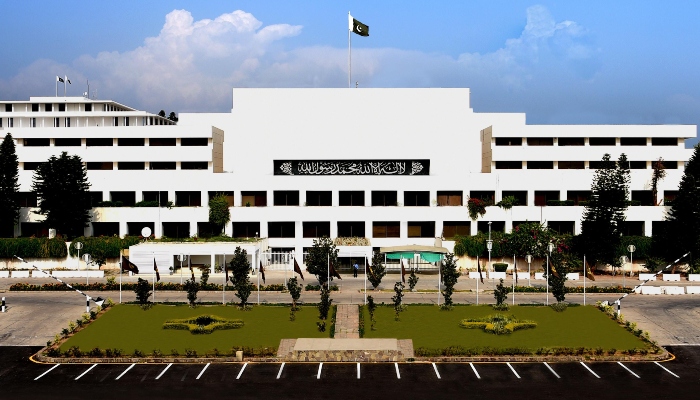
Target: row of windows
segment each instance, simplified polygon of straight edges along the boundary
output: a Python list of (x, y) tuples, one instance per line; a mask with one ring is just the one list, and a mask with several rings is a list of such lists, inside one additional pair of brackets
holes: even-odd
[[(534, 191), (534, 206), (556, 205), (560, 206), (581, 205), (590, 200), (591, 191), (567, 191), (565, 200), (560, 199), (560, 191)], [(174, 202), (176, 206), (202, 206), (202, 191), (176, 191)], [(299, 191), (273, 191), (274, 206), (299, 206)], [(267, 206), (267, 192), (241, 191), (241, 206)], [(339, 206), (364, 206), (364, 191), (339, 191)], [(332, 191), (307, 191), (307, 206), (331, 206)], [(654, 206), (654, 201), (652, 190), (632, 190), (631, 195), (631, 206)], [(124, 206), (133, 206), (137, 203), (136, 191), (110, 191), (109, 202), (119, 202)], [(462, 206), (462, 191), (451, 191), (449, 192), (438, 192), (438, 206)], [(426, 195), (430, 192), (404, 192), (404, 198), (409, 206), (429, 206)], [(168, 191), (143, 191), (141, 201), (158, 201), (164, 206), (169, 202)], [(396, 199), (396, 192), (385, 191), (377, 192), (372, 191), (372, 206), (386, 206), (386, 199)], [(36, 192), (19, 192), (20, 207), (38, 207)], [(502, 198), (515, 197), (517, 205), (528, 205), (528, 191), (511, 191), (503, 190)], [(496, 191), (470, 191), (469, 197), (483, 199), (494, 205)], [(234, 191), (209, 191), (207, 202), (217, 195), (225, 196), (231, 208), (234, 204)], [(103, 191), (90, 192), (91, 206), (96, 207), (103, 201)], [(677, 190), (663, 192), (663, 204), (669, 204), (679, 195)]]
[[(522, 146), (524, 142), (529, 146), (554, 146), (555, 138), (551, 137), (544, 138), (538, 137), (520, 138), (522, 137), (496, 137), (495, 142), (496, 146)], [(588, 139), (588, 146), (617, 146), (617, 138), (613, 137), (592, 137)], [(560, 137), (556, 140), (558, 146), (585, 146), (586, 138), (582, 137)], [(648, 146), (648, 139), (644, 137), (621, 137), (619, 140), (621, 146)], [(653, 137), (651, 140), (651, 146), (678, 146), (682, 139), (676, 138)]]
[[(208, 161), (191, 161), (187, 162), (183, 161), (180, 164), (180, 170), (208, 170)], [(142, 170), (146, 169), (146, 162), (117, 162), (116, 170)], [(149, 162), (149, 170), (176, 170), (177, 163), (173, 161), (168, 161), (166, 162)], [(114, 162), (86, 162), (86, 170), (111, 170), (115, 169)], [(23, 170), (36, 170), (42, 162), (23, 162)]]
[[(586, 169), (586, 161), (557, 161), (557, 169)], [(525, 165), (527, 169), (554, 169), (554, 161), (525, 161)], [(495, 169), (523, 169), (523, 161), (495, 161)], [(647, 169), (647, 165), (653, 165), (655, 161), (628, 161), (628, 169)], [(598, 160), (599, 161), (588, 161), (588, 169), (602, 169), (606, 168), (606, 162)], [(668, 161), (664, 160), (662, 163), (665, 169), (678, 169), (678, 161)]]
[[(25, 147), (47, 147), (51, 145), (51, 139), (56, 147), (77, 147), (82, 146), (82, 138), (57, 138), (53, 139), (47, 138), (25, 138), (22, 142)], [(113, 138), (86, 138), (85, 143), (87, 147), (107, 147), (115, 145)], [(117, 138), (116, 146), (146, 146), (146, 142), (145, 138)], [(180, 146), (208, 146), (209, 138), (180, 138)], [(150, 138), (148, 141), (148, 146), (176, 146), (177, 142), (176, 138)]]

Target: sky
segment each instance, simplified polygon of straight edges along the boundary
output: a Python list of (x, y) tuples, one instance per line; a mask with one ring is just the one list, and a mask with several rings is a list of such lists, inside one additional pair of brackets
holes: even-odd
[(526, 112), (528, 124), (700, 124), (700, 23), (700, 2), (688, 0), (650, 1), (643, 0), (531, 1), (513, 0), (427, 1), (306, 1), (282, 0), (252, 1), (197, 1), (125, 0), (105, 2), (37, 0), (39, 1), (2, 1), (0, 88), (0, 100), (26, 100), (31, 96), (55, 96), (57, 75), (70, 78), (67, 95), (78, 96), (86, 92), (89, 80), (91, 96), (113, 100), (135, 108), (153, 112), (228, 112), (231, 108), (233, 87), (347, 87), (348, 13), (371, 28), (369, 38), (352, 34), (352, 79), (360, 88), (427, 87), (471, 87), (471, 105), (475, 112)]

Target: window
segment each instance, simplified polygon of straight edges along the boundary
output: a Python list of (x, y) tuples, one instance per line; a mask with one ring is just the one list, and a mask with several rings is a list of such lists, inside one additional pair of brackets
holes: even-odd
[(149, 146), (176, 146), (176, 139), (174, 138), (150, 138), (149, 141)]
[(206, 161), (196, 161), (192, 162), (181, 162), (181, 169), (184, 170), (207, 170), (208, 168), (208, 162)]
[(332, 191), (306, 191), (306, 204), (304, 205), (311, 206), (332, 206)]
[(197, 207), (201, 206), (201, 191), (175, 191), (175, 206), (184, 206)]
[(176, 168), (176, 162), (172, 161), (173, 162), (151, 162), (150, 161), (149, 166), (151, 170), (175, 170)]
[(524, 206), (528, 205), (527, 200), (527, 191), (502, 191), (501, 196), (502, 199), (511, 196), (516, 198), (517, 200), (517, 205)]
[(497, 137), (496, 139), (495, 137), (495, 142), (496, 146), (522, 146), (522, 138), (504, 137)]
[(437, 191), (437, 200), (438, 206), (463, 206), (463, 191)]
[(227, 203), (229, 207), (233, 207), (234, 205), (234, 192), (232, 191), (209, 191), (208, 193), (208, 197), (209, 201), (213, 199), (215, 197), (219, 195), (222, 195), (226, 197)]
[(155, 222), (127, 222), (127, 235), (132, 236), (137, 236), (135, 237), (141, 236), (141, 231), (146, 227), (150, 228), (151, 232), (155, 232)]
[(665, 190), (663, 194), (663, 205), (669, 206), (677, 198), (679, 191), (677, 190)]
[(124, 117), (124, 126), (129, 126), (130, 124), (130, 118), (128, 117)]
[(559, 201), (560, 191), (535, 191), (535, 206), (546, 206), (548, 201)]
[(57, 117), (55, 117), (54, 120), (54, 125), (52, 126), (56, 127), (60, 127), (60, 119)]
[(61, 112), (65, 112), (66, 111), (66, 107), (65, 103), (59, 103), (59, 110), (57, 111)]
[(17, 194), (18, 202), (20, 207), (37, 207), (38, 203), (37, 192), (18, 192)]
[(371, 197), (372, 206), (397, 206), (397, 191), (372, 191)]
[(118, 162), (118, 169), (121, 170), (144, 170), (145, 168), (145, 162)]
[(113, 126), (118, 126), (119, 124), (119, 118), (117, 117), (113, 117)]
[(580, 202), (585, 201), (590, 201), (591, 193), (591, 191), (586, 190), (588, 191), (567, 191), (567, 200), (575, 202), (574, 203), (574, 205), (580, 205)]
[(552, 230), (560, 234), (574, 234), (575, 221), (547, 221), (547, 227)]
[(663, 163), (664, 168), (667, 169), (678, 169), (678, 161), (672, 161), (664, 160)]
[(528, 146), (553, 146), (553, 138), (527, 138), (527, 142)]
[(644, 227), (644, 221), (624, 221), (622, 227), (622, 234), (626, 236), (645, 236)]
[(241, 204), (244, 206), (267, 206), (267, 192), (263, 191), (242, 191), (241, 194), (241, 200), (242, 198)]
[(207, 146), (208, 144), (208, 138), (182, 138), (181, 141), (181, 146)]
[(54, 105), (46, 103), (44, 109), (45, 107), (45, 112), (52, 112), (53, 110), (53, 106)]
[(107, 237), (115, 236), (119, 236), (119, 222), (92, 222), (92, 227), (93, 233), (92, 231), (94, 237), (104, 236)]
[(42, 222), (35, 222), (33, 223), (23, 222), (20, 223), (21, 231), (21, 235), (24, 237), (48, 237), (48, 225)]
[(103, 192), (99, 191), (90, 191), (89, 193), (88, 191), (88, 196), (90, 207), (97, 207), (99, 203), (103, 202)]
[(70, 123), (71, 121), (70, 117), (66, 117), (65, 119), (64, 126), (66, 127), (70, 127), (71, 125)]
[(620, 138), (620, 144), (623, 146), (646, 146), (647, 144), (647, 138), (641, 137), (624, 137)]
[(647, 167), (647, 162), (645, 161), (629, 161), (629, 169), (646, 169)]
[(46, 147), (50, 146), (50, 139), (48, 138), (37, 138), (33, 139), (23, 139), (23, 145), (29, 147), (42, 147), (46, 146)]
[(150, 201), (148, 202), (154, 201), (159, 202), (160, 206), (167, 206), (168, 200), (168, 191), (143, 191), (142, 194), (142, 200), (145, 201)]
[(585, 169), (585, 162), (583, 161), (558, 161), (558, 169)]
[(495, 168), (498, 169), (522, 169), (522, 162), (520, 161), (496, 161), (495, 164)]
[(303, 238), (316, 238), (325, 236), (330, 238), (330, 222), (303, 222)]
[(435, 221), (409, 221), (407, 225), (409, 238), (431, 238), (435, 237)]
[(31, 103), (32, 112), (38, 112), (39, 110), (39, 104), (37, 103), (33, 103), (32, 105)]
[(31, 118), (30, 119), (30, 127), (35, 128), (36, 128), (36, 119), (37, 118), (33, 117)]
[(654, 206), (654, 201), (653, 196), (651, 190), (632, 190), (631, 193), (631, 199), (633, 203), (632, 205), (637, 205), (638, 201), (640, 206)]
[(295, 222), (268, 222), (268, 238), (295, 238)]
[(8, 118), (8, 128), (13, 128), (14, 126), (13, 122), (13, 118)]
[(470, 221), (444, 221), (443, 226), (442, 237), (449, 240), (453, 239), (457, 236), (469, 236), (471, 233)]
[(112, 138), (87, 138), (86, 141), (86, 146), (89, 147), (113, 146), (113, 142), (114, 142)]
[(615, 168), (616, 164), (616, 161), (611, 160), (606, 162), (606, 161), (599, 160), (597, 161), (589, 161), (589, 169), (598, 169), (611, 168)]
[(429, 191), (404, 191), (404, 206), (429, 206), (430, 202), (429, 198), (430, 196)]
[(470, 198), (475, 198), (479, 199), (486, 200), (489, 205), (493, 205), (494, 203), (495, 195), (495, 191), (470, 191)]
[(679, 142), (678, 138), (666, 138), (656, 137), (651, 139), (652, 143), (652, 146), (677, 146)]
[(142, 138), (119, 138), (117, 139), (118, 143), (118, 146), (144, 146), (144, 139)]
[(23, 170), (34, 170), (38, 169), (38, 168), (41, 163), (42, 162), (23, 162)]
[(190, 222), (162, 222), (163, 232), (163, 236), (174, 238), (190, 238)]
[(0, 129), (2, 126), (2, 118), (0, 118)]
[(91, 112), (92, 110), (92, 103), (87, 103), (83, 106), (85, 106), (85, 111), (87, 112)]
[(339, 206), (365, 206), (365, 191), (339, 191)]
[(113, 162), (87, 162), (87, 170), (113, 170)]
[(299, 206), (299, 191), (273, 191), (273, 206)]
[(81, 139), (79, 138), (58, 138), (54, 139), (55, 146), (68, 147), (77, 147), (81, 146)]
[(338, 231), (337, 236), (340, 237), (365, 237), (365, 221), (338, 221), (337, 224)]
[(11, 112), (13, 111), (13, 107), (12, 104), (8, 104), (10, 103), (6, 104), (5, 105), (5, 112)]
[[(503, 221), (492, 221), (491, 227), (491, 231), (494, 232), (504, 232), (505, 230), (505, 222)], [(488, 234), (489, 230), (488, 221), (478, 221), (477, 226), (478, 233), (479, 232)]]
[(553, 161), (527, 161), (527, 169), (553, 169)]
[(585, 144), (585, 138), (581, 137), (559, 137), (558, 140), (558, 146), (584, 146)]
[(589, 145), (592, 146), (615, 146), (616, 144), (616, 138), (604, 137), (593, 137), (589, 138)]
[(390, 222), (382, 221), (378, 222), (376, 220), (373, 224), (373, 231), (372, 237), (377, 238), (400, 238), (400, 223), (397, 221), (388, 221)]
[(114, 191), (110, 192), (110, 201), (114, 203), (121, 202), (123, 206), (133, 206), (136, 202), (136, 196), (135, 192), (131, 191)]

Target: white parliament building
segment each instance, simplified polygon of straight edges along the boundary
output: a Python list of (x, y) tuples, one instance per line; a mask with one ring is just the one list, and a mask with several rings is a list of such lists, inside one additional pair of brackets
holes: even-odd
[[(475, 113), (470, 104), (470, 89), (260, 89), (234, 88), (230, 113), (180, 113), (178, 123), (112, 101), (75, 97), (33, 97), (24, 101), (0, 101), (0, 134), (12, 133), (20, 165), (21, 217), (14, 236), (48, 235), (48, 228), (32, 210), (38, 202), (31, 190), (32, 176), (38, 164), (64, 151), (85, 161), (95, 209), (85, 235), (137, 235), (148, 226), (156, 237), (206, 236), (209, 231), (207, 204), (211, 196), (223, 192), (230, 200), (231, 221), (224, 229), (228, 237), (264, 237), (268, 251), (300, 253), (318, 237), (329, 236), (342, 246), (361, 245), (364, 249), (408, 245), (433, 245), (440, 236), (446, 249), (452, 250), (452, 237), (486, 231), (490, 221), (494, 231), (508, 231), (521, 222), (537, 220), (561, 232), (580, 233), (584, 207), (578, 203), (589, 199), (592, 177), (605, 152), (615, 159), (625, 152), (631, 171), (631, 200), (637, 200), (627, 211), (626, 234), (650, 236), (667, 211), (662, 202), (675, 198), (684, 167), (692, 152), (684, 142), (696, 136), (696, 125), (528, 125), (524, 113)], [(476, 221), (470, 221), (466, 205), (470, 196), (498, 201), (507, 196), (516, 196), (520, 204), (507, 211), (493, 205)], [(663, 158), (668, 176), (659, 183), (658, 200), (663, 205), (655, 207), (650, 184), (653, 161)], [(173, 202), (174, 207), (131, 207), (141, 201)], [(554, 206), (550, 200), (573, 200), (573, 206)], [(121, 207), (101, 207), (101, 202), (120, 202)]]

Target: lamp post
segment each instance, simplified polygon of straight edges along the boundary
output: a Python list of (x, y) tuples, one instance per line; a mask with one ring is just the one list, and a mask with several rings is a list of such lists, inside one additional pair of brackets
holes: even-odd
[(80, 251), (83, 247), (83, 244), (80, 242), (76, 242), (72, 244), (77, 251), (78, 266), (78, 270), (79, 272), (80, 255)]
[(182, 267), (182, 263), (185, 259), (186, 261), (187, 256), (183, 254), (179, 254), (181, 255), (178, 255), (178, 260), (180, 261), (181, 279), (181, 286), (183, 283)]
[(549, 277), (551, 269), (549, 262), (550, 264), (551, 253), (554, 247), (553, 243), (549, 242), (547, 246), (548, 251), (547, 260), (546, 282), (546, 304), (549, 305), (549, 299), (548, 295), (549, 291)]
[(86, 284), (90, 285), (89, 284), (89, 274), (88, 267), (90, 262), (91, 264), (91, 255), (86, 253), (86, 254), (83, 255), (84, 260), (86, 264)]
[(526, 256), (526, 260), (528, 264), (528, 286), (531, 286), (530, 277), (531, 267), (532, 255), (528, 254)]
[(633, 270), (633, 254), (636, 250), (636, 246), (634, 245), (629, 245), (628, 248), (627, 248), (630, 253), (630, 276), (632, 276)]
[(621, 267), (622, 267), (623, 285), (623, 289), (625, 286), (625, 276), (624, 265), (625, 265), (627, 261), (627, 257), (624, 255), (620, 257)]
[[(491, 239), (491, 227), (492, 223), (490, 220), (488, 223), (489, 230), (489, 234), (487, 243), (488, 257), (488, 267), (490, 270), (491, 266), (491, 254), (493, 245), (493, 241)], [(493, 271), (489, 271), (490, 274)]]

